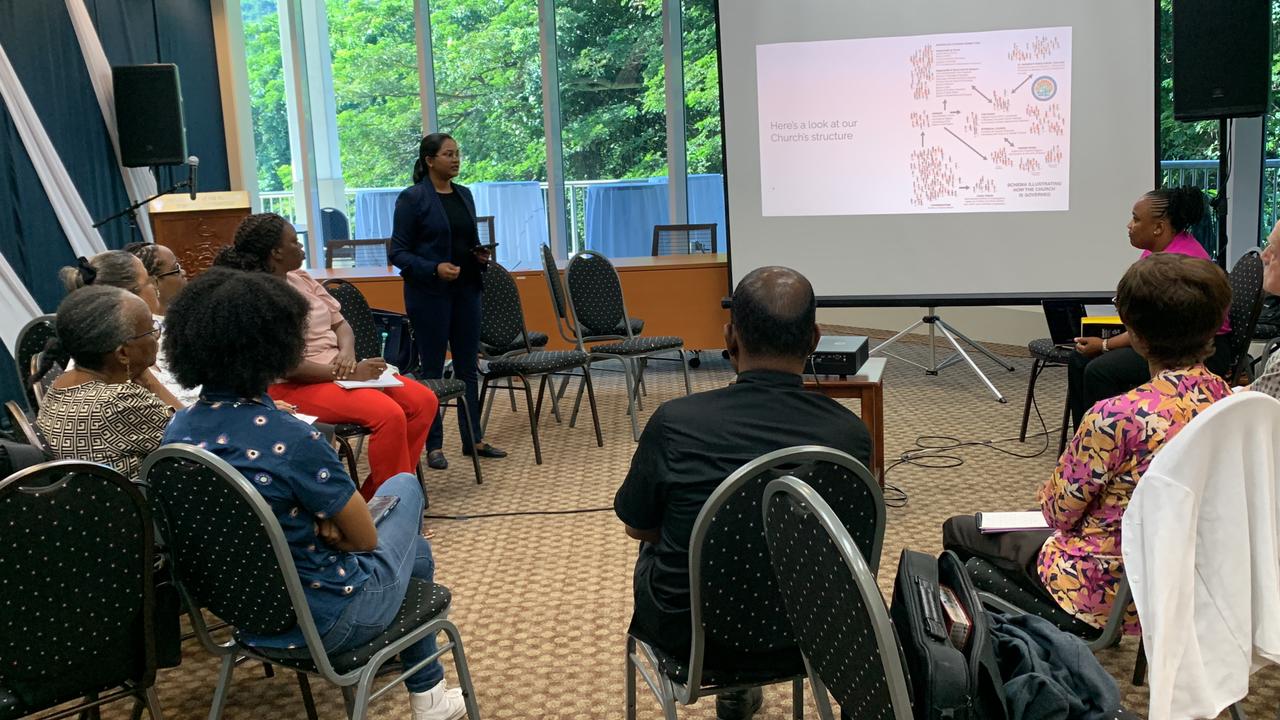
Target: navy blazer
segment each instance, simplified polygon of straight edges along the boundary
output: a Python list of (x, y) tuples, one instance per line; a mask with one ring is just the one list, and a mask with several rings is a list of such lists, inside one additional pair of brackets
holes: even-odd
[[(413, 289), (433, 294), (443, 294), (451, 284), (437, 277), (437, 264), (452, 261), (452, 233), (443, 205), (428, 177), (424, 177), (421, 181), (403, 190), (397, 198), (394, 212), (391, 248), (389, 258), (390, 262), (399, 269), (407, 290)], [(453, 189), (461, 197), (474, 223), (476, 212), (473, 197), (468, 187), (452, 182)]]

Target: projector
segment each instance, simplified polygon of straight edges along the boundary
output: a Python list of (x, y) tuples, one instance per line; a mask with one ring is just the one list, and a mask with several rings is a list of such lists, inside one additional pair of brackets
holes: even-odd
[(823, 336), (807, 364), (807, 370), (814, 375), (830, 375), (849, 376), (856, 375), (868, 358), (869, 346), (866, 336)]

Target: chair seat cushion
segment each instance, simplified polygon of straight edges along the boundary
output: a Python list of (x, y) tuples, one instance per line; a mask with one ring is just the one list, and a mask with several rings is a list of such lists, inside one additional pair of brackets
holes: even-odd
[(627, 339), (616, 342), (592, 346), (589, 351), (594, 354), (598, 353), (620, 355), (635, 355), (664, 350), (681, 348), (684, 343), (682, 338), (674, 336), (641, 336)]
[(535, 351), (531, 353), (510, 356), (490, 361), (486, 376), (493, 378), (537, 375), (555, 372), (581, 366), (587, 362), (587, 354), (577, 349), (567, 351)]
[(1055, 345), (1051, 338), (1042, 338), (1031, 341), (1028, 345), (1028, 350), (1036, 357), (1047, 362), (1067, 364), (1072, 352), (1070, 349), (1060, 347)]
[[(399, 611), (385, 632), (370, 643), (329, 656), (330, 661), (336, 671), (341, 674), (360, 668), (367, 664), (374, 654), (432, 620), (447, 610), (451, 602), (451, 593), (447, 587), (424, 580), (414, 578), (410, 580), (404, 601)], [(265, 658), (288, 667), (309, 672), (318, 672), (306, 647), (286, 649), (254, 647), (254, 651)]]
[[(632, 317), (630, 320), (630, 329), (632, 335), (638, 335), (643, 331), (644, 325), (644, 320), (642, 319)], [(617, 334), (626, 336), (626, 330), (625, 323), (620, 323), (616, 329)]]
[(462, 380), (454, 378), (434, 378), (430, 379), (418, 379), (420, 383), (432, 391), (441, 402), (447, 401), (465, 394), (466, 386)]
[(354, 423), (339, 423), (334, 425), (334, 432), (336, 436), (343, 438), (350, 438), (369, 435), (373, 433), (370, 428)]
[(966, 561), (966, 568), (977, 590), (997, 597), (1021, 609), (1051, 622), (1059, 629), (1090, 641), (1099, 636), (1102, 631), (1066, 612), (1042, 591), (1034, 590), (1026, 585), (1031, 580), (1022, 581), (1011, 577), (988, 561), (974, 557)]
[[(702, 686), (711, 685), (762, 684), (803, 675), (805, 671), (802, 657), (798, 649), (782, 652), (772, 652), (753, 659), (758, 661), (749, 663), (753, 667), (740, 667), (734, 668), (714, 667), (704, 664), (702, 676)], [(674, 657), (656, 646), (649, 645), (659, 661), (659, 670), (676, 682), (685, 683), (688, 677), (687, 658), (682, 659)]]
[[(523, 334), (519, 334), (510, 345), (503, 347), (499, 347), (482, 343), (480, 348), (484, 354), (490, 356), (500, 356), (510, 352), (522, 351), (526, 348)], [(528, 333), (529, 341), (529, 346), (535, 349), (545, 347), (549, 341), (549, 336), (545, 333), (533, 331)]]

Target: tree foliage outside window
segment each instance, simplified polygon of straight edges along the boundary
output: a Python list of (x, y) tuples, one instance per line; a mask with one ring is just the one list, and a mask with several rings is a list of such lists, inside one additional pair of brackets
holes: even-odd
[[(661, 0), (557, 0), (556, 15), (565, 170), (568, 179), (612, 179), (666, 174), (665, 108)], [(465, 181), (546, 180), (537, 0), (430, 0), (440, 128), (457, 136), (465, 154)], [(347, 187), (397, 187), (407, 184), (421, 130), (412, 0), (326, 0), (343, 174)], [(291, 188), (290, 153), (277, 0), (241, 0), (260, 191), (277, 191)], [(689, 173), (723, 171), (718, 64), (712, 0), (683, 0), (686, 136)], [(1171, 0), (1162, 0), (1159, 73), (1161, 154), (1163, 159), (1211, 159), (1218, 155), (1216, 122), (1181, 123), (1172, 119), (1172, 45)], [(1267, 122), (1266, 157), (1280, 157), (1280, 122)], [(1273, 2), (1273, 33), (1280, 32), (1280, 2)], [(1273, 61), (1273, 78), (1280, 78), (1280, 52)], [(1272, 46), (1280, 50), (1280, 34)]]

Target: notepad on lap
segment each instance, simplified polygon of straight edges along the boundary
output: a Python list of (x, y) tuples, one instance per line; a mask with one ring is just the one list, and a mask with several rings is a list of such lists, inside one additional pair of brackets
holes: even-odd
[(366, 381), (340, 380), (335, 381), (335, 384), (344, 389), (379, 388), (386, 388), (399, 387), (403, 386), (403, 382), (395, 377), (397, 370), (392, 366), (388, 365), (380, 377), (375, 379)]
[(1048, 529), (1048, 525), (1040, 511), (1030, 511), (1028, 512), (982, 512), (976, 513), (976, 519), (979, 530), (983, 533), (996, 533), (1027, 530)]

